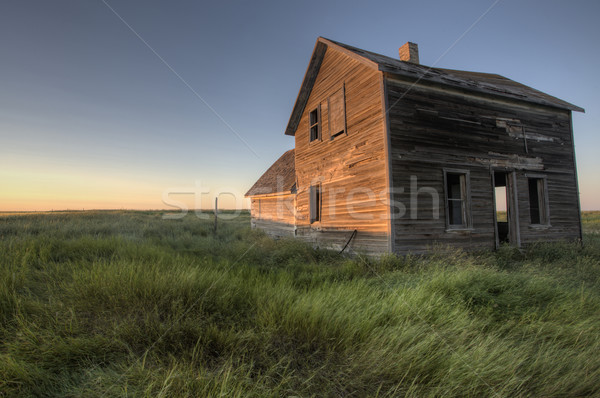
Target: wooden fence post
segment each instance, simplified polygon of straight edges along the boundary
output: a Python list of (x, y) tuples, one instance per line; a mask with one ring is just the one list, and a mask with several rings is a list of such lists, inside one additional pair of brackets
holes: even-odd
[(215, 197), (214, 217), (214, 232), (216, 235), (217, 231), (217, 227), (218, 215), (217, 216), (218, 210), (218, 197)]

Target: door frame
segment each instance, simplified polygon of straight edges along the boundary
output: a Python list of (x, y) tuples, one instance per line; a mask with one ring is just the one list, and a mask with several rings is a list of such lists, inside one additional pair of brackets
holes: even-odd
[(506, 188), (506, 193), (508, 232), (508, 240), (510, 245), (521, 248), (519, 217), (517, 178), (515, 169), (498, 168), (490, 168), (492, 187), (492, 197), (495, 246), (497, 250), (500, 246), (496, 207), (496, 195), (495, 190), (496, 186), (495, 175), (497, 173), (505, 174)]

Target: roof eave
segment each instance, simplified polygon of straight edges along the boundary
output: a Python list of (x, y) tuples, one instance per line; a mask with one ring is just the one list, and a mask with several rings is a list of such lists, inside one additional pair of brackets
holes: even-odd
[(300, 88), (287, 126), (285, 132), (286, 135), (294, 135), (302, 113), (315, 80), (327, 46), (317, 39), (311, 57), (311, 59), (308, 65)]
[(415, 84), (421, 81), (425, 83), (435, 84), (439, 84), (443, 86), (452, 87), (463, 90), (481, 94), (487, 96), (502, 98), (506, 100), (513, 100), (513, 101), (530, 103), (555, 108), (585, 113), (585, 109), (568, 102), (555, 97), (556, 101), (555, 102), (545, 101), (541, 99), (519, 98), (512, 96), (492, 93), (476, 87), (460, 85), (454, 85), (447, 82), (443, 82), (421, 77), (415, 78), (414, 75), (407, 73), (403, 73), (396, 70), (391, 70), (384, 65), (380, 65), (379, 70), (383, 72), (385, 76), (390, 77), (390, 76), (403, 78), (413, 81)]

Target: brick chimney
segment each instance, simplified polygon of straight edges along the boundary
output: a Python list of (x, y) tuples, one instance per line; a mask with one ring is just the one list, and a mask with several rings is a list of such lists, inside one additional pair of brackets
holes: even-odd
[(399, 48), (399, 56), (401, 61), (411, 62), (412, 63), (419, 64), (418, 46), (416, 43), (408, 42), (403, 45), (403, 46)]

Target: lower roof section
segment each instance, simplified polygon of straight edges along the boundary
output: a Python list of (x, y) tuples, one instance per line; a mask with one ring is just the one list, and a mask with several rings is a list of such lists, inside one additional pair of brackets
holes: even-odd
[(295, 187), (295, 181), (296, 177), (295, 170), (295, 150), (293, 149), (287, 151), (274, 163), (268, 169), (255, 183), (244, 196), (250, 196), (270, 194), (289, 192), (293, 191)]

